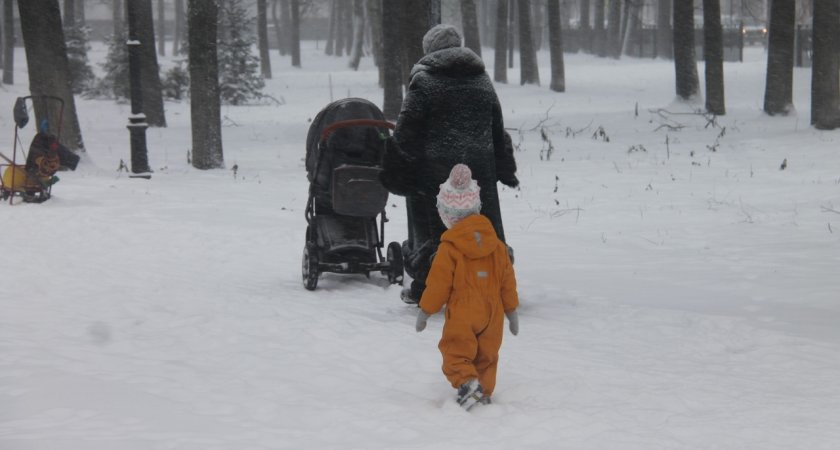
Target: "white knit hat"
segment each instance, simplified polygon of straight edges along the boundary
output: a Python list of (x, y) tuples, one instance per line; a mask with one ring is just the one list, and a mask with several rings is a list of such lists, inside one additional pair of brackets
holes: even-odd
[(422, 45), (424, 54), (428, 54), (443, 49), (455, 47), (460, 47), (462, 43), (462, 37), (454, 26), (446, 24), (440, 24), (433, 27), (424, 35)]
[(449, 228), (467, 216), (479, 213), (481, 208), (480, 189), (476, 181), (472, 179), (471, 169), (464, 164), (458, 164), (453, 167), (447, 180), (440, 187), (440, 191), (437, 197), (437, 208), (442, 221)]

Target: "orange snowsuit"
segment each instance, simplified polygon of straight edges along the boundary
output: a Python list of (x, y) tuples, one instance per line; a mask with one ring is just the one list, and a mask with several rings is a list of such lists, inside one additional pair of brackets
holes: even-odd
[(466, 217), (441, 235), (441, 241), (426, 280), (426, 287), (419, 305), (423, 312), (430, 315), (440, 311), (443, 306), (447, 305), (442, 336), (439, 347), (443, 357), (443, 372), (453, 387), (457, 388), (471, 379), (477, 378), (487, 396), (492, 395), (495, 385), (499, 351), (502, 341), (505, 313), (515, 310), (518, 305), (515, 276), (506, 246), (497, 236), (490, 221), (483, 215), (476, 214)]

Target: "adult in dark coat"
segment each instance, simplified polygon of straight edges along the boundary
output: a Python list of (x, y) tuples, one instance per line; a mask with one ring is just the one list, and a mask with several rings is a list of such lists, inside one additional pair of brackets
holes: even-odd
[(404, 290), (403, 300), (410, 303), (418, 301), (425, 287), (425, 279), (441, 235), (446, 229), (437, 213), (436, 198), (440, 185), (445, 182), (453, 166), (459, 163), (468, 165), (480, 187), (481, 213), (489, 218), (499, 238), (505, 242), (496, 181), (512, 187), (519, 185), (510, 137), (504, 129), (500, 104), (481, 58), (469, 49), (461, 46), (461, 36), (453, 26), (437, 25), (428, 31), (423, 40), (424, 55), (412, 69), (410, 84), (399, 115), (394, 133), (387, 143), (380, 180), (394, 194), (405, 196), (408, 219), (408, 240), (402, 244), (406, 270), (413, 280), (410, 290)]

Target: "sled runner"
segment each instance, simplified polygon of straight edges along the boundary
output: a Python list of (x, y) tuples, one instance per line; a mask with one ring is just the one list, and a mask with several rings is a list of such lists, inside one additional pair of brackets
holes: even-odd
[(385, 150), (385, 140), (394, 125), (384, 120), (384, 115), (372, 102), (359, 98), (347, 98), (330, 103), (317, 115), (309, 129), (307, 138), (306, 159), (307, 176), (310, 183), (305, 215), (307, 223), (306, 240), (302, 260), (302, 276), (304, 287), (309, 290), (316, 289), (320, 273), (365, 274), (378, 271), (387, 276), (391, 284), (401, 284), (403, 277), (403, 260), (400, 243), (390, 242), (383, 257), (384, 237), (384, 225), (387, 221), (385, 209), (388, 193), (378, 179), (382, 156)]
[[(64, 102), (61, 98), (50, 96), (29, 96), (17, 98), (13, 110), (15, 129), (12, 158), (0, 153), (0, 200), (8, 200), (11, 205), (15, 197), (19, 197), (25, 202), (40, 203), (50, 199), (52, 186), (59, 180), (54, 174), (61, 168), (75, 170), (80, 158), (59, 142), (64, 106)], [(48, 134), (48, 123), (45, 118), (31, 142), (28, 153), (24, 151), (18, 133), (29, 121), (26, 100), (43, 102), (45, 110), (47, 102), (56, 102), (60, 103), (58, 122), (58, 135)]]

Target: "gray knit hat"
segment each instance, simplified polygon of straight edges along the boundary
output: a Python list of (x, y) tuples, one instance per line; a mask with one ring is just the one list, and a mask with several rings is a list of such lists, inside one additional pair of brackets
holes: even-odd
[(440, 24), (431, 28), (424, 36), (422, 46), (425, 55), (443, 49), (455, 47), (460, 47), (462, 43), (462, 38), (456, 28), (450, 25)]

